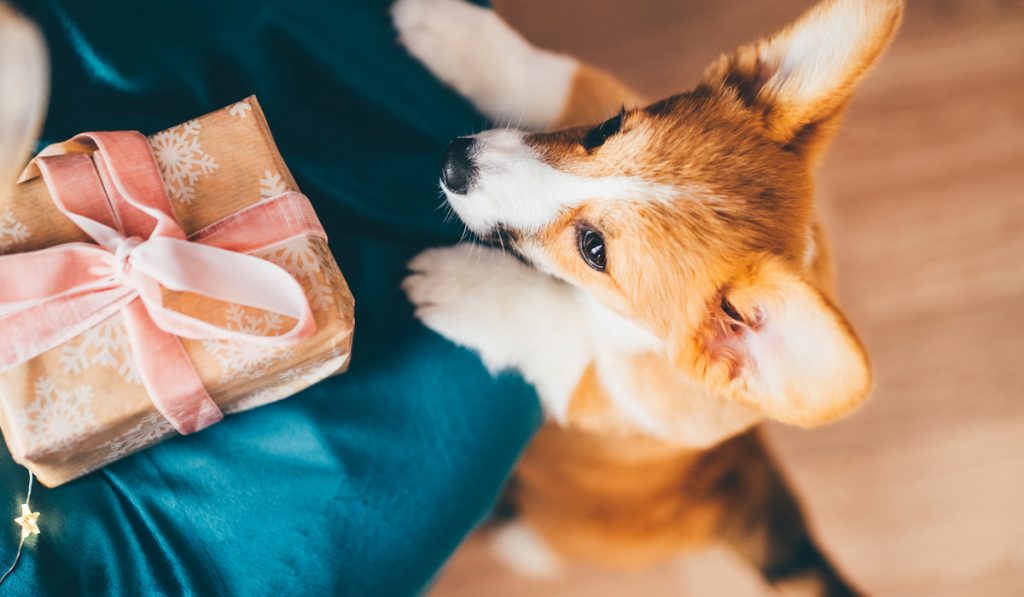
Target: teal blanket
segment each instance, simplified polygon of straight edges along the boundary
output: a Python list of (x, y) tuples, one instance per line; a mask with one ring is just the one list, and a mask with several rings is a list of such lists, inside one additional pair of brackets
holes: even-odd
[[(384, 1), (176, 0), (157, 2), (26, 0), (17, 4), (43, 28), (53, 56), (53, 89), (44, 141), (60, 140), (83, 130), (135, 129), (150, 133), (256, 93), (287, 163), (318, 210), (357, 302), (354, 355), (350, 371), (285, 401), (232, 417), (193, 437), (176, 438), (55, 490), (38, 489), (31, 502), (40, 513), (41, 535), (29, 541), (20, 566), (0, 590), (4, 595), (411, 595), (423, 589), (463, 537), (487, 513), (513, 463), (541, 420), (534, 392), (514, 374), (491, 378), (473, 354), (451, 345), (416, 323), (398, 285), (408, 258), (425, 246), (455, 243), (462, 228), (442, 221), (436, 184), (439, 156), (449, 139), (487, 126), (468, 104), (438, 83), (397, 44)], [(0, 490), (11, 518), (25, 488), (26, 472), (3, 456), (0, 460)], [(0, 563), (13, 558), (18, 530), (13, 524), (0, 534)]]

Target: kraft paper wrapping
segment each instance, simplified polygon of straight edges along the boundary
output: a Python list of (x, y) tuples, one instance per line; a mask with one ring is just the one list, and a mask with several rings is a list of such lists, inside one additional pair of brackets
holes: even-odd
[[(21, 365), (0, 372), (0, 428), (15, 460), (31, 469), (44, 484), (53, 488), (174, 435), (175, 431), (152, 404), (138, 376), (120, 315), (114, 315), (81, 335)], [(210, 395), (227, 415), (254, 408), (286, 397), (347, 368), (352, 341), (354, 299), (325, 241), (310, 235), (272, 246), (253, 254), (282, 266), (302, 283), (315, 315), (318, 330), (312, 338), (283, 349), (223, 340), (181, 340)], [(175, 214), (188, 234), (259, 201), (298, 188), (275, 145), (258, 102), (252, 97), (149, 137)], [(30, 251), (70, 242), (91, 240), (55, 207), (41, 178), (18, 184), (8, 196), (0, 196), (0, 254)], [(294, 321), (279, 315), (181, 293), (166, 293), (165, 303), (180, 311), (239, 330), (267, 334), (288, 329)]]

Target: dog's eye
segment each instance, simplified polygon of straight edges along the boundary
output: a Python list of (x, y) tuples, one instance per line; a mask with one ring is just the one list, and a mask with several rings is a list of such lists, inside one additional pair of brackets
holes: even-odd
[(625, 113), (623, 108), (620, 113), (600, 124), (589, 132), (583, 140), (583, 146), (586, 150), (590, 151), (599, 147), (604, 144), (607, 139), (618, 132), (621, 126), (623, 117)]
[(606, 253), (605, 242), (602, 236), (595, 230), (588, 228), (581, 228), (577, 234), (578, 248), (582, 258), (589, 266), (598, 271), (605, 272), (606, 262)]

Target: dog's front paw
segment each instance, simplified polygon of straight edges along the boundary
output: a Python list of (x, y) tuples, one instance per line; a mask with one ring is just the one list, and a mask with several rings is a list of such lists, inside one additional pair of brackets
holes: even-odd
[(575, 60), (535, 48), (492, 11), (461, 0), (397, 0), (390, 10), (401, 43), (439, 79), (463, 95), (492, 120), (514, 122), (528, 128), (541, 128), (551, 123), (562, 111), (576, 68)]
[(491, 21), (498, 19), (491, 11), (460, 0), (399, 0), (391, 7), (391, 14), (401, 42), (408, 51), (440, 79), (464, 93), (477, 83), (482, 74), (478, 71), (482, 60), (478, 52), (494, 42), (486, 37), (487, 30), (494, 27)]
[(416, 316), (428, 327), (456, 343), (476, 351), (485, 365), (492, 373), (505, 369), (516, 369), (535, 387), (546, 409), (557, 417), (564, 415), (570, 397), (586, 367), (593, 359), (583, 306), (573, 288), (528, 266), (515, 258), (495, 249), (469, 244), (424, 251), (409, 263), (412, 272), (401, 285), (414, 305)]
[(510, 328), (507, 318), (514, 317), (515, 294), (522, 291), (524, 276), (531, 271), (515, 259), (494, 249), (470, 244), (462, 244), (451, 247), (426, 250), (413, 259), (408, 265), (412, 273), (403, 281), (402, 287), (415, 307), (415, 314), (428, 327), (456, 343), (478, 351), (492, 370), (508, 366), (507, 347), (516, 345), (514, 339), (506, 337)]

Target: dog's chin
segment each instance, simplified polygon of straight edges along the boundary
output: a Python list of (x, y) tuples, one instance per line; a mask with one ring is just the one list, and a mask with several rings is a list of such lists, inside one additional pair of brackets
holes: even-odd
[(483, 237), (490, 233), (491, 229), (495, 227), (495, 223), (490, 222), (479, 214), (474, 213), (473, 201), (478, 198), (473, 197), (473, 193), (467, 194), (457, 194), (450, 191), (442, 182), (440, 185), (448, 205), (455, 214), (467, 229), (477, 237)]
[(471, 191), (466, 194), (458, 194), (451, 192), (441, 181), (441, 188), (450, 207), (472, 235), (473, 239), (481, 244), (501, 249), (528, 264), (533, 264), (518, 248), (522, 235), (517, 229), (506, 223), (494, 219), (488, 214), (475, 213), (474, 206), (483, 203), (482, 193), (478, 191)]
[(518, 254), (517, 247), (519, 236), (514, 230), (504, 225), (498, 224), (490, 229), (486, 234), (480, 237), (484, 242), (510, 250)]
[(533, 265), (531, 261), (519, 249), (521, 235), (513, 229), (501, 223), (480, 227), (473, 226), (463, 218), (456, 209), (456, 214), (467, 228), (471, 240), (483, 245), (498, 248), (514, 256), (525, 263)]
[(471, 227), (467, 226), (473, 241), (483, 245), (501, 249), (505, 252), (513, 255), (525, 262), (527, 262), (518, 249), (519, 235), (504, 225), (498, 224), (482, 229), (476, 230)]
[(450, 192), (442, 182), (441, 187), (448, 204), (467, 229), (479, 239), (485, 239), (498, 233), (505, 225), (490, 214), (480, 212), (479, 206), (485, 202), (481, 192), (471, 191), (466, 194), (458, 194)]

